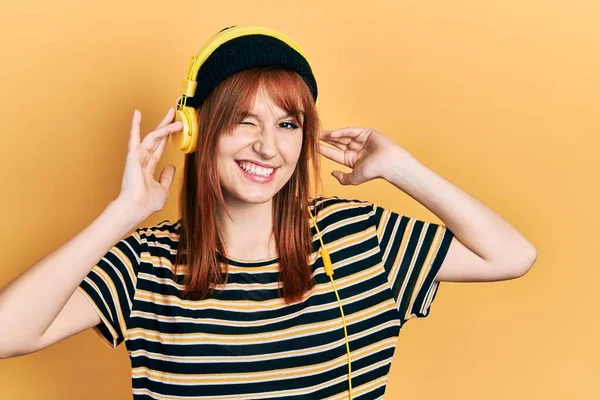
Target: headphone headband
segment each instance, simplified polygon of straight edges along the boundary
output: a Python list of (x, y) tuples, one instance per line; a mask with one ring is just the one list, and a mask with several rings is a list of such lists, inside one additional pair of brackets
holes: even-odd
[[(214, 54), (219, 47), (226, 43), (239, 38), (252, 35), (261, 35), (276, 39), (284, 43), (301, 55), (307, 65), (308, 63), (306, 55), (299, 45), (292, 39), (288, 36), (280, 32), (270, 28), (260, 26), (248, 25), (227, 27), (211, 37), (191, 59), (189, 63), (187, 73), (181, 90), (183, 105), (186, 105), (186, 100), (195, 96), (198, 83), (197, 80), (199, 71), (209, 57)], [(316, 101), (316, 82), (307, 82), (311, 88), (314, 86), (314, 96)], [(305, 69), (301, 68), (299, 72), (306, 73)], [(308, 66), (309, 71), (311, 66)]]
[(273, 29), (252, 25), (230, 26), (212, 36), (190, 60), (180, 96), (177, 100), (176, 120), (182, 122), (183, 126), (182, 130), (171, 135), (174, 144), (185, 153), (189, 154), (195, 151), (197, 146), (199, 122), (196, 113), (197, 109), (214, 88), (231, 76), (243, 70), (258, 67), (278, 67), (294, 71), (302, 78), (309, 88), (315, 103), (318, 94), (316, 81), (304, 52), (296, 42), (286, 35)]

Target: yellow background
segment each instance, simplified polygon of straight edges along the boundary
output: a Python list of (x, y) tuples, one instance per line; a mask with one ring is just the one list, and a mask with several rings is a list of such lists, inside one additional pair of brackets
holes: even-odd
[[(87, 226), (119, 192), (132, 112), (141, 109), (143, 134), (154, 128), (177, 96), (189, 59), (206, 39), (225, 26), (256, 23), (283, 31), (302, 45), (312, 63), (321, 92), (318, 103), (326, 129), (364, 125), (386, 133), (428, 167), (500, 213), (536, 246), (539, 258), (533, 269), (522, 279), (493, 283), (442, 283), (428, 319), (410, 321), (402, 331), (390, 373), (385, 399), (600, 399), (599, 293), (598, 232), (598, 134), (600, 130), (600, 5), (593, 1), (359, 1), (352, 2), (282, 1), (182, 1), (176, 2), (116, 1), (90, 2), (29, 0), (3, 4), (0, 14), (2, 158), (1, 232), (2, 256), (0, 287)], [(124, 346), (110, 352), (90, 330), (32, 355), (0, 361), (0, 399), (131, 399), (129, 360)], [(324, 158), (325, 194), (367, 199), (400, 212), (436, 222), (438, 218), (403, 192), (380, 179), (355, 187), (343, 187), (328, 173), (336, 167)], [(176, 215), (176, 195), (172, 195), (164, 209), (144, 222), (145, 226)], [(170, 143), (158, 168), (174, 162), (180, 175), (183, 157)]]

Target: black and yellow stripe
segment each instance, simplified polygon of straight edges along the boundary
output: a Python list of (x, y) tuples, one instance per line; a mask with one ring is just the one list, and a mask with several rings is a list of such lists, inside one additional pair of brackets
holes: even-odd
[[(313, 226), (313, 252), (310, 258), (316, 285), (300, 303), (288, 305), (277, 295), (277, 259), (250, 261), (220, 257), (222, 262), (229, 264), (229, 280), (220, 293), (213, 293), (207, 299), (196, 301), (181, 298), (183, 271), (175, 281), (170, 277), (177, 247), (179, 223), (166, 220), (152, 227), (141, 228), (115, 245), (81, 283), (80, 290), (90, 299), (103, 321), (94, 329), (112, 348), (125, 341), (132, 364), (132, 384), (135, 399), (212, 399), (348, 399), (348, 374), (344, 332), (336, 298), (318, 252), (320, 243)], [(442, 224), (435, 224), (402, 215), (365, 201), (319, 196), (310, 203), (334, 267), (336, 285), (344, 308), (352, 358), (353, 396), (367, 399), (382, 398), (398, 335), (403, 324), (411, 318), (427, 316), (439, 285), (435, 278), (454, 235)]]

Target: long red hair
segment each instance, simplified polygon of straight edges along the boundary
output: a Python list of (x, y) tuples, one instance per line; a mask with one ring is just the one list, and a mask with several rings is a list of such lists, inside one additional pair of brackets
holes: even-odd
[(303, 113), (303, 136), (302, 147), (296, 168), (289, 180), (273, 198), (273, 232), (278, 251), (279, 279), (282, 283), (279, 293), (288, 304), (301, 300), (304, 293), (314, 287), (309, 259), (313, 249), (307, 207), (311, 197), (310, 189), (312, 183), (315, 195), (321, 186), (318, 148), (319, 144), (320, 119), (314, 100), (306, 83), (295, 71), (274, 67), (260, 67), (241, 71), (221, 82), (209, 95), (198, 109), (199, 135), (197, 150), (193, 153), (186, 155), (179, 200), (181, 214), (178, 246), (173, 274), (175, 279), (179, 269), (185, 265), (185, 286), (183, 297), (196, 299), (205, 298), (216, 286), (227, 283), (228, 269), (222, 270), (216, 251), (226, 256), (220, 236), (216, 217), (218, 204), (226, 210), (214, 155), (217, 151), (220, 135), (229, 133), (240, 121), (236, 119), (250, 110), (258, 89), (262, 87), (277, 106), (294, 116), (300, 124)]

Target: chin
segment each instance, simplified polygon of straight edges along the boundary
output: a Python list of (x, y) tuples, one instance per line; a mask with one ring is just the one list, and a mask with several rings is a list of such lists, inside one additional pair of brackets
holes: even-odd
[[(225, 199), (234, 202), (241, 202), (255, 204), (262, 204), (268, 202), (273, 199), (273, 198), (285, 184), (285, 182), (281, 183), (282, 176), (278, 176), (272, 181), (268, 183), (262, 184), (249, 181), (246, 177), (235, 174), (232, 176), (222, 177), (220, 182), (229, 182), (225, 185), (222, 185), (221, 189)], [(223, 178), (234, 178), (230, 180), (223, 180)], [(289, 172), (287, 171), (277, 171), (280, 172)]]
[(226, 201), (240, 202), (245, 203), (258, 204), (262, 204), (272, 200), (275, 194), (270, 191), (260, 190), (248, 190), (242, 193), (236, 190), (234, 191), (229, 191), (228, 189), (222, 188), (223, 194)]
[(251, 194), (246, 193), (242, 196), (238, 197), (240, 201), (243, 201), (248, 203), (257, 204), (262, 204), (268, 202), (272, 200), (274, 196), (274, 194), (267, 193), (261, 192), (263, 193), (249, 193)]

